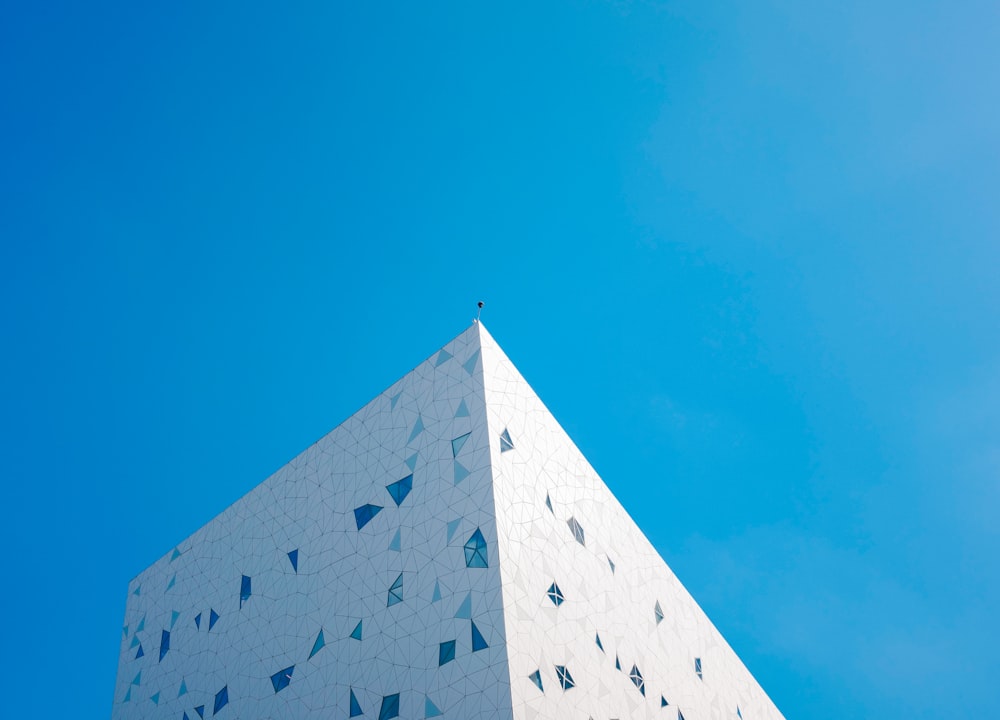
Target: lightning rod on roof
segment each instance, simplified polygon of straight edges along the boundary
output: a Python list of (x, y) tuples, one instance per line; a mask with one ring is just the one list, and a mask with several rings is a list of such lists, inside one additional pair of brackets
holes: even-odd
[(484, 302), (480, 300), (477, 304), (478, 308), (477, 316), (476, 318), (476, 322), (479, 322), (482, 310), (484, 306)]

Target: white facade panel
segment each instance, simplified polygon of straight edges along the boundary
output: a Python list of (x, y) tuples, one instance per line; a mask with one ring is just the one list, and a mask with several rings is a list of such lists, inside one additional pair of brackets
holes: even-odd
[[(482, 329), (486, 403), (493, 453), (493, 475), (514, 715), (518, 720), (541, 718), (684, 718), (688, 720), (735, 718), (774, 720), (783, 717), (494, 340)], [(570, 688), (558, 667), (564, 667), (573, 684)], [(543, 688), (532, 677), (537, 672)]]

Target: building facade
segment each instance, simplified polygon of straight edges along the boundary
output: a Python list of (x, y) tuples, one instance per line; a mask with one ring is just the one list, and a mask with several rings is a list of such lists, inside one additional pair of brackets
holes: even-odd
[(390, 718), (517, 719), (780, 719), (781, 714), (482, 325), (476, 323), (131, 581), (129, 588), (112, 716), (117, 719)]

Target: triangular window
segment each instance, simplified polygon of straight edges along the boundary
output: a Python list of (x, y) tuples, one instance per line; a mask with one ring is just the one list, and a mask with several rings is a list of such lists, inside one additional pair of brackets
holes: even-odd
[(457, 458), (458, 454), (471, 436), (471, 432), (455, 438), (451, 441), (453, 454), (453, 458)]
[(350, 689), (350, 702), (349, 717), (356, 717), (362, 715), (363, 713), (359, 703), (352, 689)]
[(321, 649), (325, 646), (325, 640), (323, 630), (321, 629), (318, 634), (311, 651), (308, 659), (310, 659)]
[(472, 650), (475, 652), (488, 648), (489, 646), (484, 637), (479, 630), (474, 622), (471, 622), (471, 632)]
[(412, 490), (413, 480), (413, 475), (411, 474), (399, 480), (386, 486), (387, 490), (397, 506), (399, 506)]
[(366, 504), (355, 509), (354, 512), (356, 521), (357, 529), (360, 530), (368, 524), (384, 507), (371, 504)]
[(529, 675), (529, 679), (537, 686), (540, 691), (544, 692), (540, 671), (537, 670)]
[(442, 666), (455, 659), (456, 640), (451, 640), (439, 643), (439, 666)]
[(159, 661), (163, 661), (162, 660), (170, 649), (170, 631), (163, 630), (161, 634), (161, 642), (159, 654)]
[(389, 589), (387, 601), (387, 607), (402, 602), (403, 598), (402, 593), (403, 579), (403, 575), (401, 572), (400, 574)]

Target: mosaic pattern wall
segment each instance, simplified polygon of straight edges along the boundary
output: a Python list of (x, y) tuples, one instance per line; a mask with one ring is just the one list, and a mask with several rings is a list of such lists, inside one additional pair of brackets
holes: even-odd
[(721, 718), (776, 720), (782, 715), (486, 330), (481, 329), (489, 435), (501, 438), (492, 466), (507, 647), (514, 717), (525, 720), (557, 718), (702, 720)]
[(112, 717), (188, 720), (254, 718), (554, 718), (781, 718), (776, 709), (482, 326), (474, 325), (133, 580), (129, 587)]

